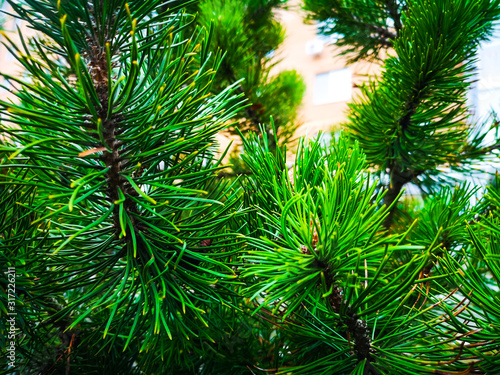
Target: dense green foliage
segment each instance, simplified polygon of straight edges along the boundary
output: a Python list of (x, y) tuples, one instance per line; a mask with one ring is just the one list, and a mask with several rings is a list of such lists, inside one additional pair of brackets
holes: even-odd
[[(466, 92), (472, 82), (470, 78), (475, 68), (475, 58), (479, 42), (486, 39), (492, 31), (493, 21), (498, 19), (500, 12), (499, 1), (449, 1), (445, 2), (427, 1), (413, 2), (381, 1), (377, 2), (351, 1), (328, 8), (327, 1), (306, 1), (306, 8), (313, 12), (309, 16), (321, 20), (330, 17), (335, 27), (344, 29), (335, 32), (353, 36), (358, 43), (346, 37), (344, 43), (356, 45), (361, 49), (356, 58), (373, 57), (375, 53), (370, 41), (356, 26), (349, 23), (349, 17), (357, 17), (350, 11), (355, 10), (366, 17), (367, 28), (380, 27), (376, 20), (392, 18), (397, 31), (392, 38), (390, 55), (384, 62), (381, 76), (362, 87), (363, 95), (350, 105), (349, 120), (346, 126), (367, 155), (367, 162), (379, 175), (388, 191), (384, 201), (390, 205), (398, 196), (404, 186), (409, 183), (415, 184), (425, 193), (438, 190), (442, 183), (450, 182), (450, 170), (461, 174), (472, 171), (479, 162), (491, 160), (491, 151), (499, 147), (499, 143), (488, 144), (484, 141), (490, 127), (497, 127), (496, 121), (488, 125), (470, 123), (466, 103)], [(408, 12), (398, 16), (390, 16), (393, 8), (405, 9), (410, 5)], [(392, 221), (392, 212), (385, 224), (388, 228)]]
[[(30, 256), (28, 273), (38, 279), (31, 291), (45, 324), (36, 335), (46, 332), (49, 346), (67, 327), (90, 353), (84, 357), (91, 362), (95, 333), (103, 339), (99, 347), (155, 351), (162, 347), (164, 340), (205, 336), (210, 319), (205, 313), (208, 305), (221, 300), (212, 294), (214, 283), (226, 294), (231, 294), (229, 287), (236, 275), (226, 261), (240, 247), (238, 237), (229, 230), (227, 224), (241, 205), (232, 186), (217, 180), (216, 175), (221, 168), (220, 161), (214, 159), (216, 148), (213, 139), (240, 106), (228, 89), (215, 96), (209, 96), (211, 82), (220, 62), (220, 56), (211, 56), (201, 30), (187, 38), (182, 32), (193, 18), (180, 13), (155, 13), (160, 1), (146, 3), (96, 2), (93, 7), (83, 2), (56, 4), (34, 1), (27, 2), (33, 11), (14, 5), (15, 9), (53, 41), (49, 46), (35, 44), (34, 50), (8, 45), (33, 80), (20, 82), (19, 104), (1, 103), (9, 114), (10, 126), (2, 128), (6, 138), (2, 151), (6, 157), (3, 161), (3, 189), (37, 187), (30, 209), (36, 217), (27, 227), (36, 226), (38, 235), (47, 237), (45, 246), (28, 244), (17, 257)], [(53, 62), (54, 55), (64, 57), (71, 75), (61, 75), (59, 64)]]
[[(279, 60), (276, 51), (284, 39), (285, 34), (281, 25), (276, 19), (274, 12), (285, 4), (287, 0), (202, 0), (199, 6), (200, 24), (211, 30), (211, 51), (224, 51), (225, 56), (218, 71), (214, 88), (215, 92), (224, 90), (228, 85), (238, 82), (237, 92), (243, 94), (250, 104), (238, 112), (234, 119), (238, 124), (229, 128), (229, 132), (235, 135), (239, 132), (246, 134), (250, 132), (260, 132), (261, 126), (269, 136), (275, 130), (278, 137), (278, 146), (283, 146), (292, 140), (296, 127), (297, 111), (305, 91), (305, 85), (301, 76), (295, 71), (283, 71), (270, 77), (270, 71)], [(274, 137), (268, 136), (272, 151), (276, 148)], [(271, 115), (274, 120), (274, 127), (270, 121)]]
[(318, 21), (318, 30), (322, 35), (334, 37), (336, 46), (343, 47), (343, 53), (353, 62), (364, 59), (372, 59), (376, 60), (382, 58), (380, 53), (393, 46), (395, 40), (400, 34), (403, 22), (401, 13), (408, 9), (408, 1), (403, 0), (304, 0), (304, 8), (308, 13), (308, 19)]
[[(500, 196), (497, 180), (477, 204), (470, 203), (478, 189), (462, 183), (454, 187), (442, 185), (437, 167), (447, 165), (462, 173), (470, 169), (471, 161), (489, 157), (496, 144), (484, 145), (484, 132), (471, 132), (465, 109), (466, 80), (479, 41), (487, 38), (500, 12), (498, 0), (407, 0), (399, 36), (394, 40), (396, 55), (387, 60), (379, 82), (366, 86), (363, 97), (351, 106), (347, 131), (327, 145), (321, 136), (314, 140), (300, 139), (291, 169), (287, 168), (287, 149), (271, 131), (273, 122), (265, 120), (257, 131), (243, 135), (243, 160), (250, 173), (237, 179), (220, 179), (223, 168), (214, 137), (234, 124), (248, 104), (247, 84), (227, 75), (228, 69), (252, 69), (256, 51), (246, 54), (243, 43), (252, 44), (236, 25), (244, 21), (263, 45), (277, 42), (260, 34), (261, 22), (279, 2), (269, 2), (264, 13), (252, 13), (253, 5), (267, 2), (188, 2), (103, 0), (83, 1), (26, 0), (22, 6), (11, 0), (14, 10), (44, 37), (21, 41), (21, 46), (6, 40), (6, 45), (26, 70), (26, 77), (5, 77), (17, 85), (17, 102), (1, 101), (0, 186), (0, 268), (16, 267), (16, 370), (8, 365), (1, 373), (92, 374), (495, 374), (500, 367)], [(276, 110), (275, 121), (293, 121), (284, 114), (298, 98), (294, 72), (267, 77), (258, 93)], [(421, 181), (423, 202), (395, 215), (401, 190), (411, 180)], [(8, 314), (7, 276), (0, 274), (0, 311)], [(0, 346), (7, 347), (7, 326), (2, 318)], [(211, 14), (226, 27), (208, 26)], [(200, 10), (200, 27), (191, 11)], [(290, 102), (281, 101), (278, 94), (291, 96)], [(233, 49), (225, 57), (219, 47)]]

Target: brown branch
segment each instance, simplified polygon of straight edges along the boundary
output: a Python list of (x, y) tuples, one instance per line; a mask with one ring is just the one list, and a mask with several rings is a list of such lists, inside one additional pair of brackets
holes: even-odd
[(398, 34), (393, 33), (388, 29), (381, 26), (374, 25), (364, 21), (357, 17), (356, 15), (352, 14), (350, 19), (359, 26), (369, 31), (369, 32), (377, 34), (378, 38), (373, 38), (378, 41), (378, 43), (385, 47), (389, 48), (393, 47), (393, 40), (395, 40)]
[[(74, 345), (76, 348), (76, 337), (77, 333), (72, 333), (71, 339), (68, 346), (64, 351), (56, 360), (50, 367), (48, 370), (42, 370), (41, 373), (42, 375), (46, 375), (50, 374), (60, 360), (66, 356), (67, 356), (65, 374), (69, 375), (70, 367), (70, 361), (71, 349), (72, 349)], [(59, 327), (60, 331), (63, 328)], [(63, 334), (66, 332), (62, 332)]]
[(70, 371), (70, 363), (71, 353), (71, 349), (73, 345), (73, 343), (75, 339), (75, 333), (73, 333), (68, 349), (67, 348), (68, 353), (66, 366), (66, 370), (65, 375), (69, 375)]
[(394, 162), (391, 170), (390, 181), (390, 185), (384, 197), (384, 204), (387, 208), (393, 205), (390, 210), (388, 215), (384, 221), (383, 225), (387, 231), (391, 227), (395, 211), (397, 207), (395, 201), (399, 196), (404, 186), (405, 185), (418, 175), (418, 174), (411, 170), (402, 171), (398, 163)]
[[(140, 215), (136, 203), (129, 197), (135, 197), (139, 195), (125, 178), (121, 176), (126, 162), (122, 160), (121, 154), (122, 142), (115, 137), (122, 129), (121, 124), (123, 120), (122, 115), (118, 113), (114, 113), (108, 117), (109, 95), (110, 89), (108, 79), (108, 60), (105, 45), (101, 45), (97, 36), (97, 26), (94, 19), (94, 12), (98, 11), (90, 7), (92, 26), (94, 34), (87, 36), (88, 50), (81, 55), (86, 59), (92, 81), (98, 97), (100, 107), (97, 111), (99, 118), (102, 122), (103, 136), (105, 144), (96, 139), (95, 150), (99, 150), (106, 149), (99, 158), (109, 170), (106, 174), (107, 185), (106, 195), (111, 204), (120, 199), (119, 190), (121, 190), (125, 196), (125, 202), (123, 202), (123, 207), (131, 221), (133, 230), (139, 230), (139, 225), (134, 216)], [(120, 235), (121, 231), (120, 216), (120, 205), (115, 205), (113, 209), (113, 221), (116, 238)], [(132, 241), (132, 237), (130, 233), (131, 229), (127, 226), (125, 240)], [(113, 39), (106, 34), (104, 37), (104, 43), (111, 43)], [(138, 244), (143, 243), (138, 240)]]
[(396, 39), (397, 35), (389, 30), (383, 27), (369, 24), (365, 24), (366, 29), (375, 33), (379, 35), (380, 36), (379, 41), (381, 44), (387, 46), (385, 47), (390, 47), (394, 46), (392, 41)]
[(439, 365), (446, 365), (451, 364), (458, 361), (459, 360), (461, 355), (463, 351), (465, 342), (462, 342), (462, 343), (459, 348), (459, 352), (457, 354), (454, 359), (448, 361), (444, 361), (442, 362), (438, 360), (437, 363)]
[(398, 5), (396, 1), (397, 0), (388, 0), (386, 6), (387, 4), (387, 9), (391, 18), (394, 22), (394, 26), (396, 31), (396, 37), (399, 37), (400, 32), (403, 26), (401, 20), (401, 12), (399, 12)]
[(347, 336), (348, 334), (348, 340), (350, 343), (350, 334), (352, 333), (354, 344), (354, 352), (358, 360), (367, 360), (367, 362), (372, 362), (373, 360), (370, 353), (371, 346), (370, 331), (367, 324), (366, 320), (360, 319), (358, 318), (357, 314), (348, 312), (348, 318), (346, 322), (345, 322), (348, 328)]

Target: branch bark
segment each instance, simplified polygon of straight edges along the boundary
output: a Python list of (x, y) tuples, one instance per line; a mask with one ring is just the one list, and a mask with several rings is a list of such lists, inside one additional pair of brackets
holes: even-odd
[(391, 18), (394, 22), (394, 26), (396, 31), (396, 38), (399, 37), (400, 32), (402, 28), (401, 16), (401, 12), (400, 12), (398, 3), (394, 0), (388, 0), (387, 3), (387, 7), (389, 14)]
[[(406, 184), (419, 174), (411, 170), (402, 171), (400, 166), (395, 162), (391, 169), (390, 181), (390, 185), (386, 194), (384, 197), (384, 205), (387, 207), (391, 206), (396, 200), (400, 194), (405, 184)], [(393, 221), (394, 215), (396, 208), (396, 203), (390, 210), (388, 215), (384, 221), (383, 226), (388, 230), (391, 226)]]

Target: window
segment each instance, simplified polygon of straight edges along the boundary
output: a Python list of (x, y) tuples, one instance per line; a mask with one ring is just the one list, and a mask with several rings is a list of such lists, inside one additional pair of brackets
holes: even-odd
[(318, 105), (346, 101), (351, 99), (352, 91), (352, 71), (348, 68), (337, 70), (319, 74), (316, 75), (314, 85), (313, 105)]

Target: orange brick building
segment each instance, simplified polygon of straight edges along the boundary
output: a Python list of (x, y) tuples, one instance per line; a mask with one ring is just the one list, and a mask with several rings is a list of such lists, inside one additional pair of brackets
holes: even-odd
[(328, 131), (337, 126), (346, 119), (347, 104), (360, 91), (355, 87), (369, 76), (377, 73), (380, 69), (379, 64), (363, 62), (347, 65), (347, 59), (339, 55), (339, 49), (329, 44), (329, 40), (317, 35), (315, 24), (304, 24), (306, 14), (301, 8), (301, 0), (290, 0), (286, 9), (278, 10), (276, 16), (286, 30), (286, 39), (275, 56), (282, 61), (275, 66), (275, 70), (295, 70), (303, 76), (306, 84), (306, 91), (299, 114), (299, 120), (302, 124), (297, 131), (298, 135), (307, 134), (312, 137), (321, 130)]

